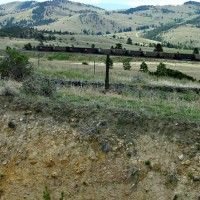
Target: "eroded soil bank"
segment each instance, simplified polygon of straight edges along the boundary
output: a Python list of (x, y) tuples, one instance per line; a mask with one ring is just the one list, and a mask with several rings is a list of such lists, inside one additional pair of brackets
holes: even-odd
[(200, 197), (200, 124), (162, 119), (157, 119), (138, 115), (125, 110), (111, 110), (98, 107), (77, 107), (64, 104), (53, 105), (22, 98), (0, 97), (0, 200), (20, 200), (24, 199), (33, 200), (41, 200), (45, 188), (47, 185), (53, 200), (59, 199), (61, 191), (64, 191), (65, 199), (72, 200), (91, 200), (116, 199), (125, 200), (129, 199), (146, 200), (167, 200), (171, 199), (196, 200)]

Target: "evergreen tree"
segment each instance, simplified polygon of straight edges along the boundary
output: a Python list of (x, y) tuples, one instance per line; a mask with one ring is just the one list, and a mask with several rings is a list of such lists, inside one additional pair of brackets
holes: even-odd
[(115, 47), (115, 49), (122, 49), (122, 44), (121, 43), (117, 43)]
[(148, 69), (148, 65), (143, 61), (141, 65), (140, 66), (140, 71), (144, 72), (148, 72), (149, 70)]
[(194, 54), (199, 54), (199, 49), (198, 48), (194, 48), (193, 53)]
[(157, 44), (156, 45), (154, 51), (155, 52), (163, 52), (163, 48), (161, 44), (159, 43)]
[(133, 45), (132, 44), (132, 39), (130, 38), (127, 39), (127, 44)]

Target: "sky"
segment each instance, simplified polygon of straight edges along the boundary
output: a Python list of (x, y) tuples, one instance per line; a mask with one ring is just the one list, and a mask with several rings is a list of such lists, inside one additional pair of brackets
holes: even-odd
[[(73, 0), (71, 1), (76, 1), (82, 3), (88, 4), (101, 7), (108, 10), (117, 9), (121, 9), (134, 7), (142, 5), (170, 5), (178, 5), (182, 4), (188, 0), (166, 0), (168, 1), (160, 0)], [(8, 3), (13, 1), (15, 0), (0, 0), (0, 4)], [(196, 0), (194, 1), (200, 2), (200, 0)], [(44, 0), (36, 0), (39, 1), (46, 1)], [(19, 0), (22, 1), (24, 0)]]

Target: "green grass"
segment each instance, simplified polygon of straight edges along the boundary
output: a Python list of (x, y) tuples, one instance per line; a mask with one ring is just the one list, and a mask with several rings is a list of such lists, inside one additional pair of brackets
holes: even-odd
[(198, 94), (192, 92), (184, 93), (175, 93), (156, 91), (150, 91), (142, 89), (130, 90), (122, 91), (118, 93), (111, 90), (110, 92), (106, 93), (103, 92), (103, 89), (79, 88), (72, 87), (67, 89), (62, 89), (58, 93), (56, 97), (57, 100), (62, 101), (62, 100), (74, 105), (92, 106), (99, 106), (105, 109), (113, 109), (128, 110), (144, 116), (159, 118), (159, 117), (180, 120), (184, 120), (189, 121), (198, 122), (200, 109), (198, 105), (200, 102), (200, 98)]

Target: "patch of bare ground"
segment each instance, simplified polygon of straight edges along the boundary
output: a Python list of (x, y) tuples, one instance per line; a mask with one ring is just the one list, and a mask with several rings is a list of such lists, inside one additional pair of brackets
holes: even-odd
[(78, 200), (128, 199), (147, 200), (167, 200), (172, 199), (195, 200), (199, 198), (200, 176), (200, 125), (196, 123), (191, 123), (177, 120), (159, 119), (142, 116), (132, 111), (124, 110), (101, 109), (97, 107), (75, 106), (65, 104), (54, 106), (50, 104), (39, 102), (34, 102), (33, 100), (13, 99), (13, 97), (0, 97), (1, 102), (0, 107), (0, 193), (2, 200), (20, 200), (24, 199), (35, 200), (41, 199), (45, 187), (47, 185), (53, 199), (58, 199), (62, 190), (65, 194), (65, 199)]

